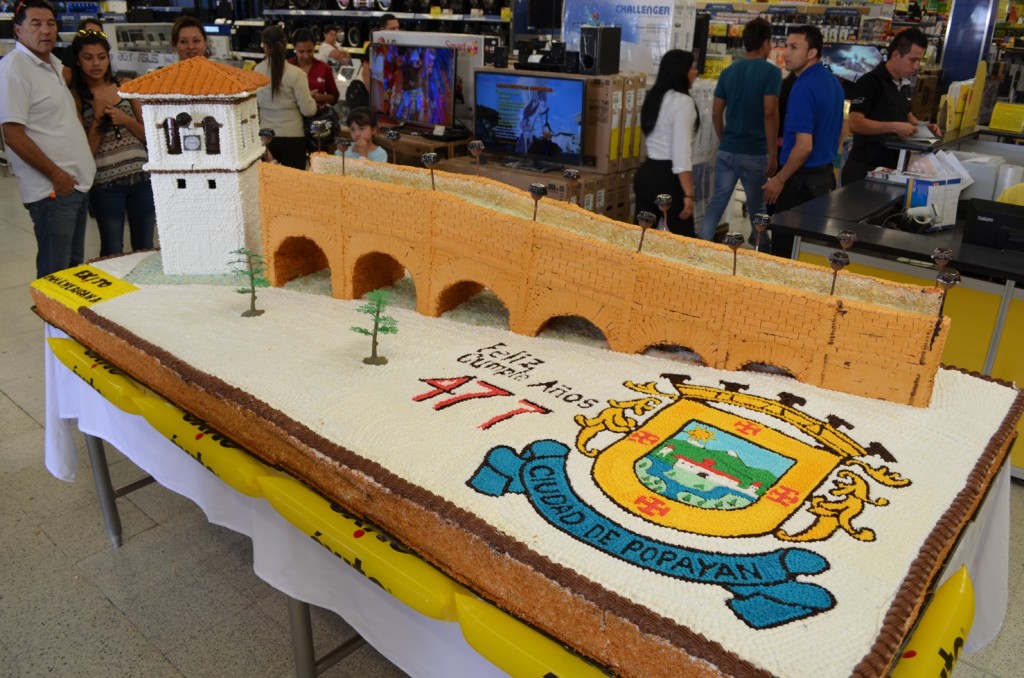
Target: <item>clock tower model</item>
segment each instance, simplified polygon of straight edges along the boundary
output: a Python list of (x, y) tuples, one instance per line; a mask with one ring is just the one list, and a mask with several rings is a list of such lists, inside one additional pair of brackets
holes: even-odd
[(259, 135), (259, 121), (255, 93), (270, 81), (261, 74), (218, 64), (198, 56), (160, 69), (126, 83), (119, 92), (123, 98), (140, 100), (150, 161), (143, 168), (151, 174), (164, 274), (174, 275), (219, 274), (232, 272), (233, 251), (243, 248), (259, 253), (260, 247), (258, 166), (264, 150)]

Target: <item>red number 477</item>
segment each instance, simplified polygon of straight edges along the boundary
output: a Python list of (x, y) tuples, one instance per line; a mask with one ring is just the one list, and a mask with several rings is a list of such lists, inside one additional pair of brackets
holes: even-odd
[[(413, 401), (420, 402), (446, 395), (451, 396), (439, 400), (433, 404), (433, 409), (439, 411), (468, 400), (495, 397), (515, 397), (512, 392), (471, 376), (462, 377), (421, 379), (420, 381), (432, 387), (432, 390), (413, 397)], [(479, 429), (486, 430), (498, 423), (509, 419), (517, 415), (529, 413), (548, 414), (551, 410), (525, 399), (520, 399), (518, 403), (520, 407), (507, 411), (488, 420), (479, 425)], [(465, 390), (457, 395), (454, 392), (470, 383), (478, 388)]]

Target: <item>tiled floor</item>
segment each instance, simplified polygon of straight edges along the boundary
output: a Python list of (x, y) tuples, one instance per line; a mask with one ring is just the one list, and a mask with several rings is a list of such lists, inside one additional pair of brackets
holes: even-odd
[[(194, 504), (154, 484), (118, 501), (126, 539), (121, 549), (113, 550), (103, 528), (83, 446), (79, 447), (83, 465), (77, 483), (67, 484), (51, 478), (42, 465), (43, 427), (42, 322), (30, 312), (28, 285), (34, 276), (35, 243), (29, 218), (18, 200), (15, 178), (0, 175), (0, 362), (0, 678), (35, 676), (293, 676), (286, 599), (255, 576), (251, 568), (251, 544), (247, 538), (208, 523)], [(1011, 606), (1001, 636), (983, 652), (962, 659), (954, 674), (959, 678), (1014, 678), (1024, 673), (1024, 484), (1012, 487)], [(369, 647), (362, 648), (325, 674), (337, 676), (397, 676), (404, 675)], [(314, 628), (318, 649), (327, 649), (353, 633), (336, 615), (314, 609)], [(111, 471), (118, 485), (142, 475), (140, 471), (111, 449)], [(95, 225), (90, 223), (87, 257), (99, 253)]]

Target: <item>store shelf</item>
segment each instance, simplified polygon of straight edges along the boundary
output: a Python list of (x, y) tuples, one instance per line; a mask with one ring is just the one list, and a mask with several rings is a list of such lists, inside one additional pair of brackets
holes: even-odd
[[(307, 9), (264, 9), (263, 16), (280, 17), (284, 16), (299, 17), (325, 17), (378, 19), (386, 13), (381, 11), (326, 9), (315, 10)], [(496, 15), (444, 14), (438, 15), (426, 13), (400, 13), (393, 13), (398, 20), (416, 20), (473, 22), (503, 24), (509, 22)]]
[(147, 5), (133, 5), (132, 8), (139, 10), (150, 10), (155, 12), (170, 13), (181, 13), (183, 8), (182, 7), (161, 5), (157, 6)]

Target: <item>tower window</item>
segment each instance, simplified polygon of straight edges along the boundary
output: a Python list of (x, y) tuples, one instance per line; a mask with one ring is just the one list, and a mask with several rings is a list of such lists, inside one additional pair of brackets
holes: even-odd
[(208, 179), (208, 188), (211, 189), (216, 189), (216, 180), (212, 179)]
[(164, 120), (163, 126), (168, 153), (174, 155), (181, 153), (181, 145), (178, 130), (178, 122), (173, 118), (168, 118)]
[(213, 117), (207, 116), (202, 121), (201, 125), (204, 132), (206, 143), (206, 154), (219, 154), (221, 150), (220, 147), (220, 139), (219, 130), (221, 126)]
[(186, 180), (182, 178), (178, 178), (180, 179), (177, 179), (177, 188), (180, 189), (185, 189), (186, 187)]

